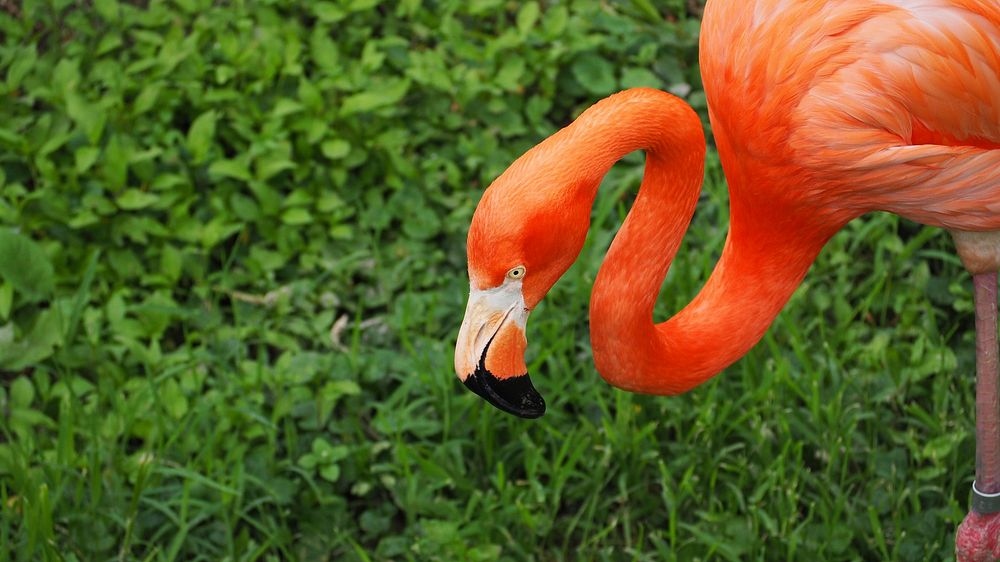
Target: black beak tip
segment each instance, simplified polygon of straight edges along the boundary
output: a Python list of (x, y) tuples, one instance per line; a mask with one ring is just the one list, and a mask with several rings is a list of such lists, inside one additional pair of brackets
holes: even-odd
[(480, 367), (464, 381), (465, 386), (499, 409), (519, 417), (530, 419), (541, 417), (545, 411), (545, 402), (543, 398), (534, 388), (527, 374), (503, 379), (499, 379), (484, 368)]

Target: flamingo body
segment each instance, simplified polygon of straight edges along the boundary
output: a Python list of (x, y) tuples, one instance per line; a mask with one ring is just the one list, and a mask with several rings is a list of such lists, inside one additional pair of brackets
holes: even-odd
[(753, 2), (709, 2), (702, 30), (701, 62), (712, 121), (732, 196), (788, 205), (775, 212), (809, 212), (816, 223), (838, 224), (872, 210), (890, 211), (925, 224), (961, 230), (1000, 230), (1000, 115), (1000, 3), (983, 0), (762, 0)]

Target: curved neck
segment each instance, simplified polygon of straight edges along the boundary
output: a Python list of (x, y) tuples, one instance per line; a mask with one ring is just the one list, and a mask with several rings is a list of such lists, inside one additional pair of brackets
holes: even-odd
[[(664, 119), (605, 119), (589, 126), (590, 132), (572, 146), (601, 168), (600, 176), (624, 154), (643, 147), (648, 157), (643, 182), (634, 204), (608, 252), (595, 283), (590, 304), (592, 349), (598, 370), (609, 383), (627, 390), (656, 394), (677, 394), (695, 387), (737, 360), (758, 342), (800, 282), (833, 230), (819, 231), (801, 218), (809, 215), (777, 209), (772, 204), (734, 195), (754, 191), (746, 186), (733, 187), (729, 233), (721, 258), (706, 285), (693, 301), (672, 319), (655, 326), (653, 322), (653, 310), (660, 288), (692, 216), (702, 183), (705, 146), (700, 119), (680, 101), (670, 104), (669, 127), (660, 126)], [(742, 182), (751, 175), (743, 173), (729, 181)]]
[[(730, 220), (730, 229), (721, 257), (705, 286), (685, 308), (664, 323), (653, 325), (652, 306), (669, 264), (655, 261), (643, 266), (644, 260), (657, 260), (657, 244), (642, 232), (656, 227), (655, 215), (636, 205), (630, 214), (633, 228), (623, 229), (613, 243), (621, 251), (609, 252), (596, 281), (591, 303), (591, 335), (594, 357), (599, 371), (609, 383), (630, 391), (654, 394), (679, 394), (698, 386), (742, 357), (759, 341), (796, 289), (828, 238), (791, 222), (777, 225), (758, 220), (738, 208), (734, 199)], [(660, 249), (673, 247), (661, 242)], [(627, 275), (631, 282), (622, 282)]]

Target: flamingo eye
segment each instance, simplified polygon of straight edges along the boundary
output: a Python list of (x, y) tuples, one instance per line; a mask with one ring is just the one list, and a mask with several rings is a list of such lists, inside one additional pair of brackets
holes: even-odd
[(507, 278), (514, 280), (518, 280), (524, 277), (526, 270), (524, 266), (518, 266), (513, 268), (507, 272)]

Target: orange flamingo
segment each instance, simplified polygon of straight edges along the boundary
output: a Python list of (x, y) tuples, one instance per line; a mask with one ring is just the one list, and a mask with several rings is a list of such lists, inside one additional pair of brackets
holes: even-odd
[(704, 13), (701, 43), (701, 65), (712, 125), (730, 191), (730, 229), (720, 260), (703, 289), (687, 307), (664, 323), (653, 324), (652, 311), (660, 287), (692, 216), (702, 182), (705, 141), (697, 114), (677, 98), (655, 90), (633, 89), (607, 98), (515, 161), (486, 191), (473, 217), (468, 239), (470, 298), (456, 347), (455, 368), (464, 384), (499, 408), (524, 417), (540, 417), (545, 404), (526, 375), (524, 327), (529, 313), (578, 256), (588, 230), (590, 210), (601, 178), (619, 158), (637, 149), (646, 151), (646, 168), (640, 191), (597, 276), (590, 304), (592, 349), (597, 370), (609, 383), (629, 391), (671, 395), (692, 389), (736, 361), (757, 343), (795, 290), (826, 241), (847, 222), (869, 211), (883, 210), (952, 231), (963, 263), (974, 276), (977, 320), (977, 467), (972, 510), (956, 541), (961, 561), (1000, 558), (1000, 431), (996, 326), (997, 271), (1000, 267), (1000, 6), (993, 0), (710, 0)]

